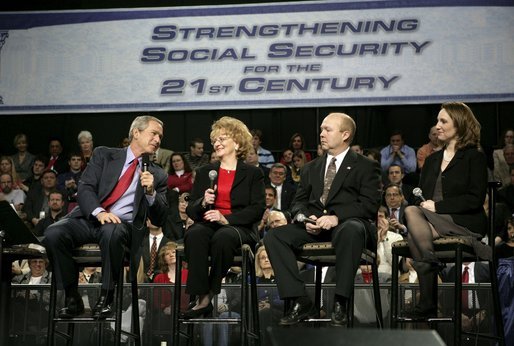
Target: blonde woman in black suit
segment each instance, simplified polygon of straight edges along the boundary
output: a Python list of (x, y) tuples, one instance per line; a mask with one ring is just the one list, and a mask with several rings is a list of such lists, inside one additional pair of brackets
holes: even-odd
[(414, 317), (426, 317), (435, 316), (437, 312), (437, 281), (438, 261), (433, 252), (433, 240), (442, 236), (454, 235), (467, 236), (478, 239), (485, 234), (487, 227), (487, 219), (483, 207), (487, 186), (487, 176), (486, 157), (479, 147), (481, 126), (468, 106), (458, 102), (450, 102), (442, 105), (436, 124), (438, 139), (444, 143), (444, 149), (428, 156), (421, 172), (420, 184), (425, 200), (418, 206), (408, 206), (405, 211), (408, 233), (409, 246), (414, 259), (414, 267), (418, 273), (420, 288), (420, 302), (410, 314)]
[[(252, 147), (252, 136), (244, 123), (231, 117), (223, 117), (212, 124), (211, 142), (219, 162), (209, 164), (198, 169), (186, 213), (196, 222), (184, 233), (185, 252), (189, 273), (187, 284), (187, 293), (197, 296), (196, 304), (183, 314), (184, 318), (194, 318), (209, 315), (212, 311), (211, 297), (220, 292), (222, 279), (232, 264), (233, 258), (243, 243), (255, 244), (259, 239), (255, 225), (259, 222), (265, 209), (265, 199), (263, 173), (258, 167), (248, 165), (243, 162), (248, 152)], [(212, 173), (216, 173), (214, 181)]]

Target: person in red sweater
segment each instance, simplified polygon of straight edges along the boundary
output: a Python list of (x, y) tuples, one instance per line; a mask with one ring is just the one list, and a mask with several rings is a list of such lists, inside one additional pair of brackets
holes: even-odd
[(182, 154), (178, 153), (173, 153), (170, 159), (171, 163), (168, 178), (168, 189), (172, 190), (172, 189), (176, 190), (180, 194), (191, 191), (193, 184), (193, 173), (189, 164)]

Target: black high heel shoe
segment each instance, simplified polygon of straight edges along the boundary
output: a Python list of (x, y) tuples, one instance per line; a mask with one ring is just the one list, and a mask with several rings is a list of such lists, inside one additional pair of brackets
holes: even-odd
[(194, 319), (203, 317), (207, 317), (211, 316), (213, 311), (213, 307), (212, 303), (209, 303), (206, 307), (202, 308), (196, 309), (191, 308), (180, 314), (183, 319)]

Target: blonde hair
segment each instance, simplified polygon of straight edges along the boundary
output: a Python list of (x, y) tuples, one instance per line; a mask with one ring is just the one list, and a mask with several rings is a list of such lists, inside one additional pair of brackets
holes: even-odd
[(232, 138), (234, 142), (238, 145), (236, 152), (237, 158), (243, 160), (245, 159), (250, 149), (253, 148), (252, 141), (252, 136), (246, 125), (241, 121), (231, 117), (225, 116), (214, 122), (211, 128), (210, 138), (212, 142), (221, 132), (225, 132), (228, 136)]
[[(259, 257), (261, 253), (266, 251), (265, 246), (260, 246), (257, 250), (255, 256), (255, 266), (256, 276), (259, 277), (263, 277), (264, 275), (263, 271), (260, 265), (260, 261)], [(274, 276), (274, 272), (272, 268), (272, 276)]]
[(337, 117), (340, 121), (340, 132), (347, 131), (350, 133), (348, 140), (348, 144), (352, 143), (353, 140), (355, 135), (356, 129), (356, 124), (354, 120), (348, 115), (344, 113), (331, 113), (326, 117), (331, 116), (333, 116)]

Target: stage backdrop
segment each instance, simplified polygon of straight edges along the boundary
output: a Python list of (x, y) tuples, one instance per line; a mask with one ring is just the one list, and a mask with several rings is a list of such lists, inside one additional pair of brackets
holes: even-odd
[(205, 109), (229, 109), (423, 103), (436, 103), (456, 99), (468, 102), (478, 102), (514, 100), (514, 4), (511, 0), (353, 1), (348, 0), (250, 5), (139, 9), (0, 13), (0, 113), (10, 114), (21, 113)]

